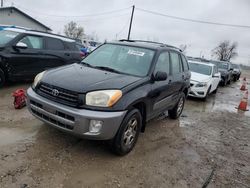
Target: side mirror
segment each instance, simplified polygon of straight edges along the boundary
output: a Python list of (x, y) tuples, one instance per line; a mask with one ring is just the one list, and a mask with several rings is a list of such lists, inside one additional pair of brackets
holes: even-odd
[(213, 77), (218, 78), (220, 77), (220, 73), (215, 73), (213, 76)]
[(21, 42), (18, 42), (14, 47), (18, 49), (27, 49), (28, 47), (25, 43)]
[(163, 81), (167, 79), (167, 73), (165, 72), (160, 71), (156, 72), (156, 74), (154, 76), (153, 80), (156, 81)]
[(228, 69), (231, 71), (233, 71), (233, 68)]

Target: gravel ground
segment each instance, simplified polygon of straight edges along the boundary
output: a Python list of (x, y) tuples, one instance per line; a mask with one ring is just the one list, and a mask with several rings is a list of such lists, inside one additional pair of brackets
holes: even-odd
[[(12, 84), (0, 90), (0, 188), (10, 188), (43, 187), (50, 188), (64, 187), (68, 188), (89, 187), (182, 187), (200, 188), (211, 177), (208, 187), (223, 187), (227, 188), (234, 187), (250, 187), (250, 112), (239, 112), (235, 108), (239, 103), (243, 94), (239, 89), (241, 83), (237, 82), (229, 86), (219, 88), (217, 95), (211, 95), (206, 102), (195, 99), (187, 99), (182, 117), (178, 120), (171, 120), (164, 114), (151, 121), (147, 125), (146, 132), (140, 135), (136, 146), (132, 152), (126, 156), (120, 157), (113, 155), (105, 142), (83, 140), (70, 136), (44, 124), (30, 115), (26, 108), (19, 110), (14, 110), (11, 94), (16, 88), (26, 88), (31, 84)], [(250, 78), (250, 74), (246, 72), (244, 74)]]

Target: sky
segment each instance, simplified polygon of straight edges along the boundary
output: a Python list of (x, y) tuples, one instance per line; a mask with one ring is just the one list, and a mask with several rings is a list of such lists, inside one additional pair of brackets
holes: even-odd
[[(7, 6), (13, 5), (30, 15), (51, 28), (54, 33), (59, 33), (63, 34), (64, 25), (71, 21), (74, 21), (84, 28), (86, 34), (96, 35), (100, 41), (127, 38), (132, 5), (136, 6), (131, 33), (131, 39), (135, 39), (148, 40), (166, 43), (174, 46), (187, 45), (187, 50), (186, 55), (198, 57), (203, 56), (208, 59), (214, 58), (211, 55), (211, 50), (217, 46), (221, 41), (228, 40), (238, 42), (238, 57), (232, 60), (232, 62), (250, 65), (250, 28), (240, 28), (212, 25), (188, 22), (155, 15), (139, 10), (138, 8), (152, 11), (174, 16), (205, 21), (239, 25), (245, 25), (250, 26), (250, 0), (104, 0), (62, 0), (58, 1), (46, 0), (4, 0), (4, 5)], [(101, 14), (112, 11), (110, 14)]]

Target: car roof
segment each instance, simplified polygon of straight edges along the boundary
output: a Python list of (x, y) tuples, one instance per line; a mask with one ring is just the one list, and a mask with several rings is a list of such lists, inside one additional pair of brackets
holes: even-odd
[(226, 61), (220, 61), (216, 60), (212, 60), (209, 62), (216, 63), (223, 63), (232, 64), (230, 62)]
[(193, 63), (205, 65), (213, 67), (214, 66), (216, 66), (214, 64), (206, 62), (202, 62), (193, 60), (188, 60), (189, 63)]
[(109, 44), (123, 45), (137, 47), (150, 49), (155, 50), (166, 49), (170, 49), (175, 51), (182, 52), (179, 48), (169, 45), (162, 43), (155, 42), (151, 41), (135, 40), (127, 40), (123, 39), (123, 40), (118, 41), (106, 42)]
[(30, 34), (43, 36), (59, 39), (66, 42), (75, 42), (75, 40), (63, 36), (50, 33), (39, 31), (27, 29), (19, 28), (5, 28), (4, 30), (17, 32), (20, 33)]

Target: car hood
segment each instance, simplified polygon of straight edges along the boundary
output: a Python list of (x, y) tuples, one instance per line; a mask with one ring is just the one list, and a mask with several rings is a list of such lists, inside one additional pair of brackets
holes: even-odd
[(191, 72), (191, 81), (200, 82), (207, 82), (210, 78), (210, 76), (198, 73), (195, 72)]
[(71, 65), (65, 66), (50, 70), (45, 73), (41, 81), (51, 85), (59, 87), (65, 89), (81, 93), (85, 93), (89, 91), (108, 89), (121, 89), (141, 79), (142, 78), (128, 75), (114, 73), (102, 70), (84, 66), (80, 64), (73, 64)]

